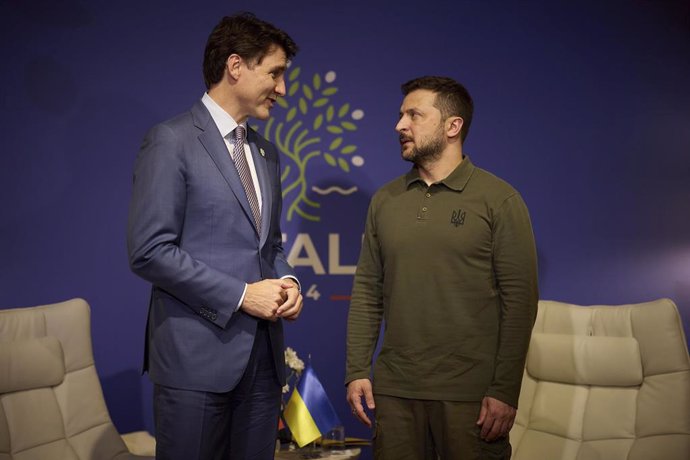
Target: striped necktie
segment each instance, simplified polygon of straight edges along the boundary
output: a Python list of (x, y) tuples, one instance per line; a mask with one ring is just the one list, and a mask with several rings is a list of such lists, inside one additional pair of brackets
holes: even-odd
[(249, 203), (254, 219), (256, 225), (257, 233), (261, 234), (261, 219), (259, 205), (249, 166), (245, 154), (244, 146), (245, 138), (245, 128), (238, 125), (234, 131), (234, 136), (235, 142), (232, 157), (239, 175)]

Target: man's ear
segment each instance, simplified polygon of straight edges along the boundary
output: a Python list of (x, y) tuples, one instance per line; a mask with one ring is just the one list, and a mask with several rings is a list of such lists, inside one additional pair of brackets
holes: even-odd
[(446, 131), (448, 137), (455, 137), (460, 136), (461, 131), (464, 121), (461, 117), (452, 117), (447, 120), (447, 124)]
[(236, 81), (239, 77), (241, 72), (241, 65), (243, 61), (239, 55), (235, 54), (231, 54), (226, 61), (226, 70), (228, 73), (229, 77)]

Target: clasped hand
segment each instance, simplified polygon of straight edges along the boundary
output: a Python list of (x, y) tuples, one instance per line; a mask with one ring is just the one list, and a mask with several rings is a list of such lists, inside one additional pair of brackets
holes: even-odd
[(244, 299), (240, 308), (247, 313), (258, 318), (276, 321), (279, 317), (292, 321), (298, 318), (303, 305), (303, 299), (301, 294), (295, 281), (289, 278), (285, 279), (268, 279), (247, 285), (247, 288)]

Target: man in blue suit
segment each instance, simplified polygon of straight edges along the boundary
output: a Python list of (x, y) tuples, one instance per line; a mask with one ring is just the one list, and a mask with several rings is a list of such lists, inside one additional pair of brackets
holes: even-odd
[(282, 203), (279, 157), (276, 147), (247, 127), (248, 118), (266, 119), (277, 98), (285, 95), (284, 71), (298, 47), (286, 33), (248, 13), (223, 18), (209, 36), (205, 51), (203, 68), (207, 92), (189, 111), (158, 125), (147, 134), (136, 161), (128, 227), (128, 247), (131, 270), (152, 284), (147, 330), (144, 368), (154, 383), (154, 410), (158, 459), (273, 459), (282, 386), (285, 380), (282, 319), (296, 320), (303, 306), (298, 282), (284, 255), (280, 225)]

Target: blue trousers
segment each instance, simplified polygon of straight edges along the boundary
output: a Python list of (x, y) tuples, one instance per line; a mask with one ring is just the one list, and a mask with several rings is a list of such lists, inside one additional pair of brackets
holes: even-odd
[(233, 390), (223, 393), (184, 390), (158, 385), (154, 385), (154, 411), (156, 434), (156, 460), (240, 460), (244, 459), (273, 460), (277, 433), (277, 422), (280, 409), (281, 387), (276, 375), (266, 323), (260, 322), (247, 368), (241, 380)]

